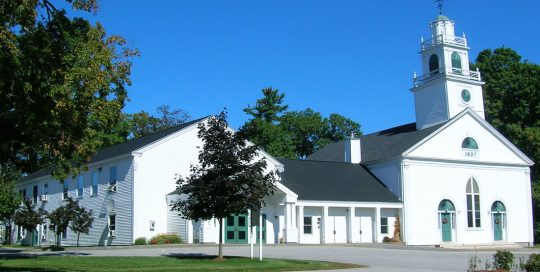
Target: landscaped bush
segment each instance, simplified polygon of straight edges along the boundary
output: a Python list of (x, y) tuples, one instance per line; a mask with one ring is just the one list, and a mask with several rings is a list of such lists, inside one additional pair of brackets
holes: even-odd
[(521, 265), (521, 268), (528, 272), (540, 272), (540, 254), (534, 254), (534, 253), (530, 255), (528, 261), (524, 264)]
[(165, 233), (163, 234), (159, 234), (155, 236), (153, 236), (150, 240), (150, 244), (178, 244), (183, 243), (182, 239), (177, 235), (175, 234), (169, 233)]
[(146, 245), (147, 243), (146, 241), (148, 240), (144, 237), (140, 237), (136, 239), (134, 245)]
[(514, 260), (514, 255), (509, 251), (505, 250), (503, 251), (497, 250), (497, 253), (493, 255), (494, 262), (493, 263), (493, 267), (498, 270), (509, 270), (513, 268)]

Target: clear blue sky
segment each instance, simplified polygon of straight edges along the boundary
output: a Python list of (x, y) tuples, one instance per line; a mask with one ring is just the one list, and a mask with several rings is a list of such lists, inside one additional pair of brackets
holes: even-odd
[[(262, 97), (261, 89), (270, 86), (285, 94), (285, 101), (292, 110), (303, 110), (309, 107), (325, 116), (338, 113), (360, 123), (365, 134), (415, 121), (413, 95), (409, 90), (412, 86), (413, 72), (421, 73), (419, 49), (421, 37), (430, 38), (429, 24), (440, 13), (432, 0), (343, 1), (339, 0), (314, 1), (300, 0), (201, 1), (185, 0), (154, 1), (132, 0), (100, 0), (101, 9), (95, 17), (83, 12), (68, 11), (71, 16), (83, 16), (94, 21), (100, 21), (109, 35), (117, 34), (132, 42), (141, 52), (141, 57), (133, 59), (132, 86), (128, 88), (130, 101), (123, 111), (130, 113), (144, 110), (154, 114), (157, 106), (165, 105), (186, 110), (194, 119), (217, 113), (227, 106), (230, 126), (237, 128), (249, 118), (241, 109)], [(471, 62), (485, 48), (511, 47), (531, 62), (540, 63), (540, 0), (451, 0), (444, 3), (443, 14), (456, 22), (456, 36), (465, 33), (470, 50)]]

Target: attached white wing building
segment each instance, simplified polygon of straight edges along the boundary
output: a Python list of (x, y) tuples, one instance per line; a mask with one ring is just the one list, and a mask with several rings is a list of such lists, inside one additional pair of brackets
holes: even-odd
[[(534, 163), (485, 121), (480, 71), (470, 71), (466, 38), (454, 36), (454, 22), (441, 14), (431, 24), (431, 39), (422, 42), (420, 52), (424, 74), (414, 78), (416, 122), (326, 146), (305, 160), (276, 159), (261, 151), (259, 155), (268, 161), (268, 170), (278, 169), (280, 173), (275, 195), (267, 197), (263, 211), (263, 243), (360, 243), (381, 242), (385, 236), (393, 237), (395, 222), (398, 215), (402, 241), (408, 245), (485, 244), (508, 243), (533, 244), (533, 229), (530, 167)], [(91, 159), (88, 171), (62, 184), (50, 178), (47, 168), (32, 174), (19, 181), (17, 190), (25, 197), (34, 199), (38, 206), (50, 211), (62, 204), (65, 197), (74, 197), (84, 206), (94, 211), (96, 219), (89, 235), (81, 235), (81, 245), (131, 245), (137, 237), (149, 238), (159, 233), (175, 232), (188, 243), (217, 243), (220, 230), (226, 243), (246, 243), (250, 240), (248, 215), (232, 215), (226, 218), (224, 229), (219, 229), (216, 220), (194, 222), (183, 219), (169, 209), (170, 202), (182, 196), (177, 194), (175, 181), (179, 175), (188, 176), (190, 164), (197, 164), (197, 157), (203, 146), (197, 135), (197, 125), (203, 118), (173, 128), (98, 151)], [(45, 223), (36, 229), (35, 241), (18, 227), (14, 237), (19, 243), (50, 244), (56, 239)], [(76, 245), (77, 236), (68, 229), (67, 236), (61, 237), (63, 245)]]

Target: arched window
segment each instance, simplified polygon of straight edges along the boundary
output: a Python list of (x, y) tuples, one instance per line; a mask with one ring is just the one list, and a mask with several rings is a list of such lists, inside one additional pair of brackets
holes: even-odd
[(476, 141), (472, 138), (471, 137), (467, 137), (463, 140), (462, 144), (462, 148), (473, 149), (478, 149), (478, 145)]
[(432, 54), (429, 59), (429, 69), (432, 75), (434, 74), (438, 74), (439, 72), (439, 64), (438, 57), (436, 54)]
[(477, 228), (481, 227), (480, 208), (480, 197), (478, 185), (474, 178), (470, 178), (467, 184), (466, 190), (467, 206), (467, 215), (468, 227), (473, 228)]
[(451, 56), (452, 68), (452, 72), (457, 74), (461, 74), (462, 72), (462, 67), (461, 58), (459, 54), (455, 52), (453, 52)]
[(491, 211), (493, 213), (497, 213), (506, 212), (505, 206), (502, 202), (498, 201), (496, 201), (492, 204)]
[(455, 208), (453, 204), (450, 200), (446, 199), (445, 199), (440, 202), (438, 209), (441, 212), (449, 212), (454, 211), (455, 213)]

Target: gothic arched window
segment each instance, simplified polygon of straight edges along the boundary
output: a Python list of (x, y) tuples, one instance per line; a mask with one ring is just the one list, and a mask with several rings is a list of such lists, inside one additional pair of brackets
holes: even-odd
[(470, 178), (467, 184), (466, 190), (467, 206), (467, 217), (468, 227), (473, 228), (477, 228), (481, 227), (480, 208), (480, 199), (479, 188), (477, 183), (474, 178)]
[(439, 64), (438, 57), (436, 54), (432, 54), (429, 59), (429, 68), (430, 72), (433, 72), (430, 74), (438, 74), (439, 72)]

